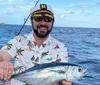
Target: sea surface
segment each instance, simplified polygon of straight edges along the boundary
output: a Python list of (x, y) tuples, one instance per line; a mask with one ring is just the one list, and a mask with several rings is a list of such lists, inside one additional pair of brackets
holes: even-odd
[[(57, 39), (65, 44), (68, 50), (69, 59), (69, 63), (72, 63), (80, 65), (86, 68), (88, 72), (88, 75), (87, 75), (83, 78), (77, 81), (73, 82), (73, 84), (71, 85), (100, 85), (100, 28), (85, 28), (69, 27), (54, 27), (51, 33), (51, 35)], [(2, 48), (2, 46), (6, 44), (10, 39), (14, 38), (19, 31), (21, 27), (21, 25), (0, 25), (0, 48)], [(31, 26), (25, 26), (21, 32), (20, 36), (21, 35), (22, 35), (26, 33), (31, 31), (32, 30)]]

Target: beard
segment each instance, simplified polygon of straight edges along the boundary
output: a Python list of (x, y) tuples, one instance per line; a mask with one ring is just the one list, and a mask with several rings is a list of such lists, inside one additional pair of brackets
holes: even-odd
[[(52, 29), (52, 25), (51, 28), (49, 31), (48, 28), (46, 25), (43, 25), (37, 26), (37, 29), (35, 29), (32, 23), (32, 27), (35, 34), (40, 38), (46, 38), (50, 33)], [(40, 32), (37, 30), (41, 27), (45, 27), (45, 29), (47, 30), (46, 34), (44, 31), (40, 31)]]

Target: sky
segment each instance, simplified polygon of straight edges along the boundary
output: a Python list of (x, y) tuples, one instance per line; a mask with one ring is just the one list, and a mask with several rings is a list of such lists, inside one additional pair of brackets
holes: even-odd
[[(100, 28), (100, 0), (39, 0), (38, 4), (43, 3), (45, 3), (51, 5), (53, 9), (55, 17), (55, 21), (54, 26), (65, 27), (83, 27), (88, 28), (86, 27), (91, 28)], [(38, 0), (0, 0), (0, 22), (4, 22), (6, 24), (23, 25), (23, 24), (25, 20), (25, 18), (27, 18), (30, 13), (30, 9), (35, 6), (36, 1), (38, 1)], [(29, 18), (26, 24), (27, 25), (32, 25), (30, 24), (30, 20)]]

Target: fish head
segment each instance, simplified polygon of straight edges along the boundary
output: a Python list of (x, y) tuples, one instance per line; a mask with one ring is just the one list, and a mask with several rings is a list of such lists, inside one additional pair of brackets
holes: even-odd
[(72, 82), (80, 79), (86, 75), (87, 74), (86, 69), (80, 66), (70, 66), (68, 67), (67, 65), (66, 70), (66, 79), (67, 81), (71, 81)]

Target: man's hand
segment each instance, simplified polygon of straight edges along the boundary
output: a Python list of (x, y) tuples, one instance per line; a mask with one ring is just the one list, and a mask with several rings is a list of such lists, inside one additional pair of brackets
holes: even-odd
[(64, 80), (61, 81), (54, 84), (52, 85), (72, 85), (72, 83), (68, 81)]
[(9, 80), (11, 77), (13, 70), (13, 64), (7, 61), (4, 61), (0, 62), (0, 79)]

